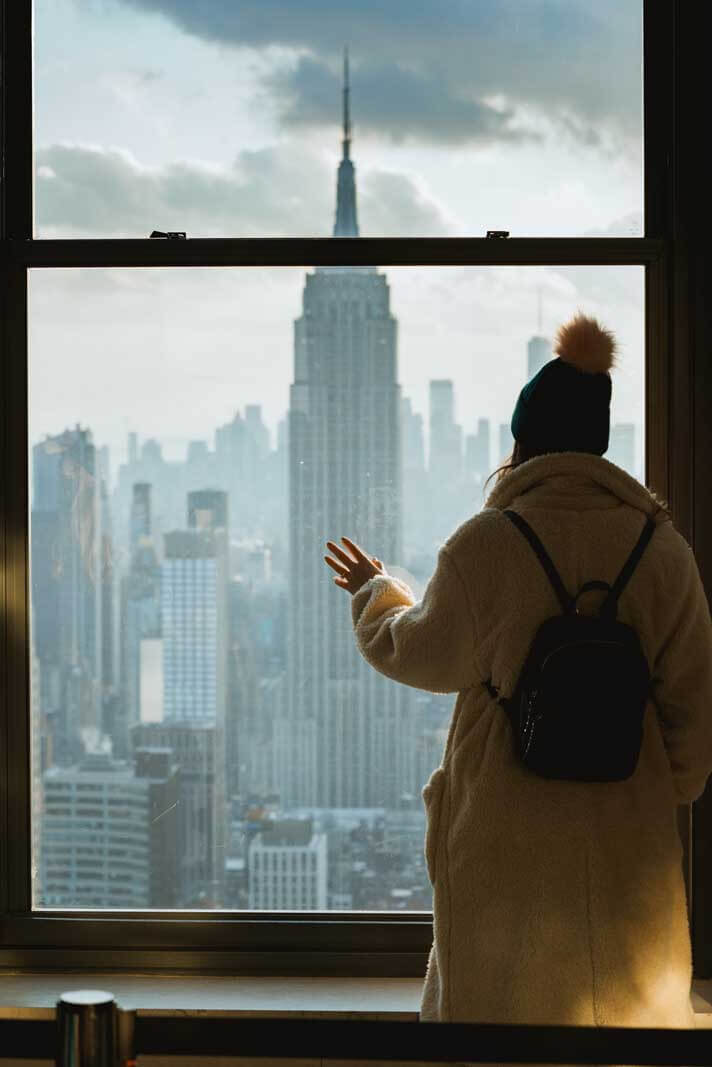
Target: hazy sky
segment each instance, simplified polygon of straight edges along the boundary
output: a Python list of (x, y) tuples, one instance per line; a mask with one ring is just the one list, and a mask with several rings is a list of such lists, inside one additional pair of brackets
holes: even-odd
[[(445, 6), (437, 0), (348, 0), (35, 0), (36, 118), (36, 215), (38, 236), (147, 236), (151, 229), (184, 229), (190, 235), (329, 235), (333, 221), (339, 143), (341, 52), (347, 42), (351, 53), (354, 142), (362, 235), (483, 234), (487, 228), (508, 228), (513, 235), (640, 234), (641, 206), (641, 0), (466, 0)], [(32, 436), (82, 421), (121, 460), (127, 429), (165, 440), (168, 454), (178, 455), (189, 438), (205, 437), (246, 403), (261, 402), (272, 427), (286, 408), (292, 365), (292, 323), (299, 310), (304, 271), (35, 272), (31, 281)], [(642, 421), (643, 278), (641, 268), (472, 270), (387, 270), (399, 332), (400, 379), (418, 408), (424, 410), (428, 377), (455, 377), (460, 419), (469, 431), (480, 414), (507, 420), (524, 376), (526, 339), (537, 329), (537, 294), (542, 291), (545, 334), (579, 308), (597, 315), (621, 337), (621, 366), (614, 379), (614, 417)]]

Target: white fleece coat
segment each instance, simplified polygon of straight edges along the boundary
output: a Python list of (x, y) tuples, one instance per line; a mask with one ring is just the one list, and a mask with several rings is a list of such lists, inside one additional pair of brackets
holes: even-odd
[[(481, 512), (462, 525), (441, 549), (436, 570), (419, 604), (405, 584), (390, 576), (375, 576), (352, 598), (356, 643), (364, 657), (380, 672), (416, 688), (458, 693), (442, 761), (423, 791), (427, 815), (425, 852), (434, 894), (434, 936), (421, 1005), (422, 1020), (692, 1028), (694, 1021), (690, 1003), (691, 953), (675, 807), (698, 797), (712, 768), (712, 627), (708, 605), (691, 549), (643, 486), (604, 458), (575, 452), (535, 457), (502, 477)], [(642, 751), (634, 776), (620, 783), (581, 783), (543, 780), (522, 767), (515, 753), (509, 721), (484, 684), (490, 678), (502, 695), (510, 696), (536, 629), (562, 608), (529, 543), (500, 511), (508, 506), (520, 512), (538, 533), (571, 594), (593, 578), (613, 583), (642, 530), (645, 515), (655, 515), (656, 531), (619, 602), (618, 618), (636, 628), (655, 680), (645, 718)], [(578, 608), (593, 614), (604, 595), (596, 590), (583, 595)]]

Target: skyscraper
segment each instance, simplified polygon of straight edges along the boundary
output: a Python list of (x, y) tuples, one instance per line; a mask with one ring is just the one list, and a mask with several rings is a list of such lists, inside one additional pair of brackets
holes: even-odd
[(337, 182), (336, 213), (333, 233), (334, 237), (358, 237), (359, 233), (357, 218), (355, 168), (350, 156), (351, 141), (350, 96), (348, 53), (344, 53), (343, 120), (342, 158), (338, 167)]
[(227, 492), (217, 489), (195, 490), (188, 493), (188, 528), (193, 529), (209, 529), (215, 531), (219, 530), (223, 531), (223, 537), (227, 537), (228, 519)]
[(463, 502), (460, 490), (463, 470), (463, 446), (461, 426), (455, 422), (454, 382), (448, 379), (436, 379), (429, 382), (429, 429), (430, 433), (428, 474), (429, 496), (429, 513), (431, 541), (436, 544), (444, 541), (464, 517), (461, 513)]
[(130, 516), (130, 549), (132, 553), (142, 540), (151, 536), (151, 483), (138, 482), (133, 485)]
[(168, 749), (137, 753), (136, 766), (112, 759), (108, 754), (95, 753), (85, 757), (78, 766), (68, 768), (50, 767), (43, 776), (44, 803), (39, 891), (39, 903), (48, 906), (103, 908), (176, 907), (176, 869), (178, 854), (176, 806), (178, 773)]
[(101, 511), (96, 474), (96, 454), (90, 431), (77, 428), (46, 439), (33, 448), (33, 495), (31, 525), (32, 624), (34, 649), (38, 660), (40, 692), (32, 695), (40, 714), (49, 716), (52, 723), (54, 758), (58, 764), (73, 764), (82, 754), (81, 730), (101, 725), (101, 656), (100, 633), (101, 603)]
[(551, 341), (542, 334), (542, 299), (541, 288), (538, 292), (538, 325), (537, 334), (531, 337), (527, 345), (527, 382), (553, 357)]
[(459, 475), (462, 457), (462, 437), (461, 428), (455, 421), (454, 396), (454, 385), (450, 379), (436, 379), (429, 382), (430, 416), (429, 425), (430, 431), (429, 470), (434, 479), (442, 479)]
[(109, 469), (109, 449), (103, 446), (98, 453), (97, 471), (99, 487), (100, 531), (98, 535), (98, 547), (100, 582), (95, 586), (98, 599), (96, 611), (99, 626), (97, 655), (101, 668), (101, 729), (105, 729), (108, 720), (112, 722), (118, 711), (119, 701), (116, 685), (115, 630), (116, 572), (114, 562), (112, 519), (108, 491)]
[(257, 405), (246, 405), (244, 417), (237, 411), (231, 422), (217, 428), (215, 434), (216, 467), (220, 486), (228, 491), (231, 507), (232, 535), (242, 537), (265, 537), (270, 530), (270, 522), (274, 509), (275, 484), (270, 467), (270, 434), (263, 421), (261, 407)]
[(227, 628), (225, 554), (213, 529), (190, 529), (165, 534), (165, 549), (162, 570), (162, 611), (164, 666), (164, 719), (174, 721), (205, 721), (224, 719), (226, 634)]
[(504, 463), (512, 453), (514, 441), (511, 431), (510, 423), (499, 423), (498, 449), (499, 455), (497, 456), (495, 466), (498, 467)]
[(420, 554), (427, 552), (429, 541), (427, 529), (429, 522), (429, 501), (424, 489), (426, 482), (425, 450), (422, 414), (413, 412), (410, 398), (402, 397), (401, 405), (402, 478), (403, 482), (403, 538), (404, 560), (409, 568)]
[(633, 477), (637, 477), (636, 456), (635, 423), (614, 423), (610, 429), (609, 446), (605, 456), (609, 461), (624, 469)]
[(539, 335), (535, 335), (530, 338), (527, 344), (527, 382), (549, 361), (553, 358), (551, 347), (551, 343), (549, 339)]
[[(284, 790), (295, 802), (336, 808), (390, 803), (401, 791), (398, 745), (405, 743), (403, 718), (408, 695), (368, 667), (355, 649), (348, 603), (333, 586), (323, 562), (326, 539), (348, 534), (385, 561), (398, 561), (401, 549), (401, 477), (400, 404), (396, 357), (397, 323), (390, 310), (388, 281), (375, 267), (319, 268), (306, 276), (302, 314), (295, 322), (294, 380), (290, 392), (289, 427), (289, 671), (290, 715), (295, 733), (294, 779)], [(343, 156), (339, 166), (334, 237), (358, 238), (355, 172), (350, 156), (350, 132), (348, 64), (346, 59), (343, 104)]]
[[(184, 851), (184, 895), (186, 902), (220, 907), (224, 872), (226, 821), (226, 766), (225, 729), (227, 694), (227, 653), (229, 637), (227, 602), (227, 500), (224, 492), (212, 490), (189, 495), (188, 513), (196, 524), (193, 528), (166, 533), (162, 573), (162, 605), (164, 725), (169, 732), (180, 725), (176, 758), (181, 768), (182, 844)], [(158, 743), (174, 747), (166, 734)]]
[(161, 570), (153, 543), (151, 520), (151, 485), (147, 483), (135, 483), (133, 489), (129, 528), (131, 554), (128, 574), (121, 581), (121, 715), (117, 715), (110, 731), (114, 747), (114, 756), (128, 758), (130, 751), (130, 728), (142, 719), (141, 698), (141, 666), (144, 641), (158, 641), (161, 634)]
[(468, 472), (480, 481), (484, 481), (490, 471), (490, 423), (488, 418), (479, 418), (476, 433), (466, 437), (465, 461)]
[(226, 826), (224, 778), (225, 754), (221, 734), (214, 720), (209, 721), (138, 723), (131, 729), (131, 738), (135, 759), (139, 759), (141, 750), (170, 750), (170, 762), (179, 768), (177, 817), (178, 857), (175, 894), (180, 907), (220, 907), (223, 902)]

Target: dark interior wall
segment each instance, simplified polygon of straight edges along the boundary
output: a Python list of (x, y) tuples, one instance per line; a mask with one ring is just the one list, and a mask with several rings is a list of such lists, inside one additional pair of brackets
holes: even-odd
[[(674, 116), (676, 137), (673, 163), (674, 243), (673, 310), (676, 360), (689, 360), (689, 391), (691, 466), (689, 473), (691, 540), (708, 597), (712, 605), (712, 335), (711, 324), (712, 280), (710, 268), (710, 187), (709, 166), (705, 162), (709, 126), (710, 92), (709, 88), (710, 14), (708, 6), (681, 1), (677, 13), (677, 63)], [(696, 977), (712, 977), (712, 781), (692, 809), (693, 852), (695, 868), (691, 914)], [(672, 449), (676, 438), (687, 431), (672, 419)]]

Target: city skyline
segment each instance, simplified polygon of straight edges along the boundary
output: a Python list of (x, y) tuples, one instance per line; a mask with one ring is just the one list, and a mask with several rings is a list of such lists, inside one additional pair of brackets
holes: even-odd
[[(421, 591), (433, 568), (439, 545), (454, 527), (482, 506), (490, 461), (511, 447), (509, 424), (496, 411), (465, 421), (456, 407), (466, 372), (451, 376), (441, 353), (427, 364), (427, 402), (420, 410), (401, 383), (402, 320), (391, 304), (391, 272), (372, 267), (318, 267), (302, 275), (302, 306), (293, 320), (289, 404), (272, 440), (261, 402), (248, 393), (229, 409), (212, 408), (213, 448), (204, 437), (189, 437), (183, 460), (165, 459), (158, 434), (141, 442), (135, 429), (126, 434), (126, 460), (112, 468), (111, 441), (78, 419), (34, 444), (32, 472), (32, 717), (37, 904), (50, 906), (228, 908), (428, 909), (431, 895), (422, 850), (422, 787), (439, 760), (453, 699), (400, 686), (367, 667), (354, 645), (348, 606), (334, 590), (321, 560), (325, 539), (346, 528)], [(348, 63), (344, 60), (342, 157), (337, 174), (333, 236), (359, 239), (357, 184), (351, 146)], [(538, 332), (520, 350), (517, 373), (523, 378), (551, 352), (539, 311)], [(615, 455), (635, 464), (635, 424), (617, 421), (611, 438)], [(157, 427), (166, 404), (161, 390), (152, 396)], [(159, 317), (155, 335), (165, 350), (167, 322)], [(33, 370), (31, 388), (47, 387)]]

